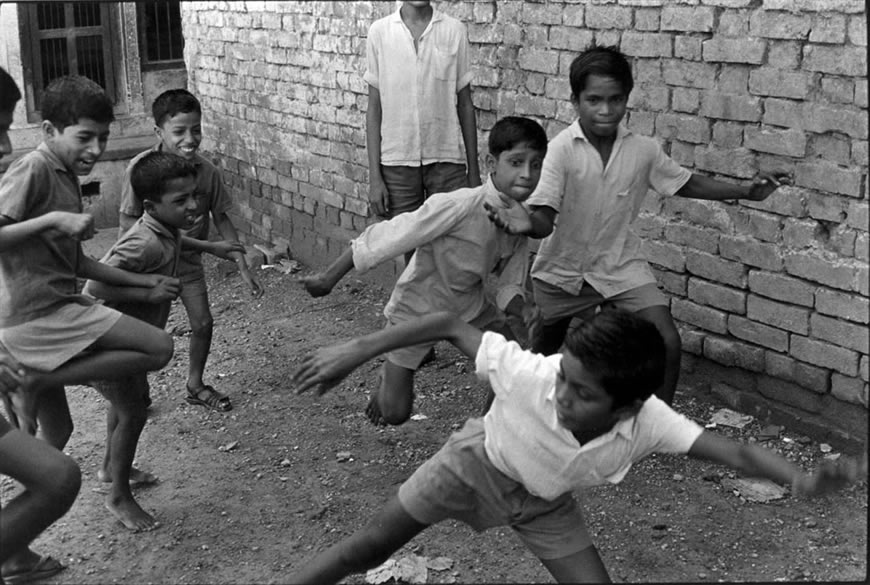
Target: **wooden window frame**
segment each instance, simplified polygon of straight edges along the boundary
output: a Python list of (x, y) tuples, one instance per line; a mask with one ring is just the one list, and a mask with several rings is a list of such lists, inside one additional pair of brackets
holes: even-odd
[(145, 13), (146, 8), (150, 7), (153, 8), (162, 4), (173, 4), (178, 5), (180, 14), (180, 0), (158, 0), (149, 2), (136, 2), (136, 10), (138, 25), (138, 35), (141, 67), (143, 71), (150, 71), (170, 69), (177, 69), (185, 67), (183, 52), (184, 40), (182, 34), (181, 43), (181, 47), (182, 53), (176, 59), (154, 60), (150, 60), (148, 55), (149, 49), (149, 43), (146, 24), (148, 17)]

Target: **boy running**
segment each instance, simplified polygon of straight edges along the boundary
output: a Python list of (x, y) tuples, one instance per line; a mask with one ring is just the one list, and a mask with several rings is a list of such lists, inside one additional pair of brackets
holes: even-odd
[[(481, 328), (505, 330), (505, 313), (524, 318), (528, 327), (533, 319), (533, 309), (525, 304), (523, 286), (526, 277), (527, 251), (526, 237), (506, 234), (489, 221), (483, 203), (502, 208), (507, 200), (523, 202), (536, 187), (547, 146), (546, 134), (538, 123), (526, 118), (506, 117), (496, 123), (491, 130), (486, 164), (490, 173), (488, 182), (480, 187), (432, 195), (418, 210), (369, 226), (326, 271), (300, 280), (311, 295), (316, 297), (328, 294), (345, 274), (354, 268), (362, 272), (406, 252), (417, 250), (400, 276), (384, 311), (389, 327), (424, 314), (445, 310)], [(373, 423), (398, 425), (406, 421), (412, 412), (414, 374), (434, 343), (426, 343), (390, 352), (383, 367), (380, 387), (369, 403), (367, 413)]]
[(309, 561), (289, 580), (294, 583), (335, 583), (350, 574), (378, 566), (425, 528), (448, 518), (459, 519), (478, 531), (497, 526), (510, 526), (558, 582), (608, 582), (608, 573), (591, 539), (572, 492), (580, 488), (619, 483), (634, 463), (655, 452), (684, 453), (790, 486), (794, 495), (811, 496), (840, 488), (866, 474), (866, 466), (848, 458), (826, 462), (811, 476), (773, 451), (719, 437), (674, 411), (653, 394), (663, 378), (665, 346), (654, 324), (620, 308), (601, 311), (567, 335), (563, 354), (547, 356), (526, 351), (495, 332), (482, 333), (449, 313), (433, 314), (320, 350), (306, 359), (292, 378), (299, 392), (315, 387), (321, 394), (338, 383), (356, 367), (379, 354), (403, 346), (446, 338), (475, 362), (477, 376), (491, 385), (496, 397), (486, 416), (469, 420), (463, 429), (453, 434), (440, 451), (419, 467), (368, 525)]
[[(106, 305), (162, 329), (168, 318), (172, 301), (180, 291), (180, 284), (175, 277), (180, 249), (180, 229), (191, 228), (196, 218), (196, 167), (189, 161), (169, 153), (149, 152), (133, 166), (130, 178), (133, 191), (143, 205), (144, 214), (114, 245), (100, 261), (104, 264), (135, 273), (160, 275), (171, 277), (165, 290), (113, 286), (93, 281), (86, 283), (84, 293), (106, 301)], [(160, 525), (134, 499), (130, 486), (131, 478), (143, 483), (153, 483), (157, 478), (132, 467), (139, 437), (147, 419), (148, 383), (146, 374), (142, 372), (119, 380), (97, 382), (93, 384), (108, 400), (106, 452), (100, 476), (111, 483), (105, 506), (127, 528), (135, 531), (150, 530)]]

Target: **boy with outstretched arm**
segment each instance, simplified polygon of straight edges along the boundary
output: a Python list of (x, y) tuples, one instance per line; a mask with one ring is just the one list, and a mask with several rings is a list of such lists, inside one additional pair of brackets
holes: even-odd
[[(63, 449), (73, 430), (64, 384), (87, 384), (93, 379), (113, 379), (134, 373), (157, 370), (166, 365), (173, 353), (172, 337), (160, 329), (94, 302), (79, 293), (77, 278), (88, 278), (116, 285), (165, 290), (167, 276), (133, 274), (100, 263), (82, 253), (80, 241), (93, 236), (93, 217), (84, 213), (78, 176), (88, 175), (104, 151), (114, 116), (112, 102), (98, 84), (82, 76), (65, 76), (52, 81), (42, 94), (41, 105), (43, 143), (11, 164), (0, 180), (0, 343), (25, 372), (16, 389), (6, 394), (15, 425), (33, 435), (39, 426), (41, 437), (56, 449)], [(4, 566), (20, 566), (37, 555), (25, 547), (8, 560)]]
[(493, 212), (493, 220), (511, 233), (520, 233), (543, 239), (531, 270), (535, 301), (544, 319), (531, 348), (548, 355), (558, 351), (572, 319), (600, 306), (616, 306), (634, 311), (657, 326), (664, 339), (667, 351), (664, 381), (656, 396), (671, 404), (680, 371), (681, 341), (664, 294), (658, 288), (653, 274), (641, 251), (641, 241), (631, 228), (649, 188), (665, 195), (711, 200), (747, 199), (761, 201), (790, 179), (786, 175), (761, 175), (746, 186), (719, 181), (688, 171), (672, 160), (655, 139), (635, 134), (621, 124), (633, 84), (632, 71), (626, 58), (616, 48), (595, 46), (581, 53), (572, 63), (570, 70), (571, 99), (579, 119), (557, 135), (550, 143), (538, 187), (527, 201), (531, 216), (521, 205)]
[[(77, 462), (50, 444), (11, 426), (7, 420), (0, 415), (0, 473), (18, 481), (25, 488), (18, 495), (5, 501), (0, 514), (0, 582), (13, 585), (41, 578), (51, 577), (65, 568), (58, 560), (49, 555), (40, 555), (27, 548), (34, 539), (69, 510), (80, 490), (81, 472)], [(16, 104), (21, 98), (20, 90), (8, 72), (0, 67), (0, 159), (13, 151), (8, 134)], [(5, 398), (22, 384), (27, 372), (0, 347), (0, 397)]]
[[(527, 249), (525, 236), (511, 236), (490, 223), (483, 205), (503, 206), (505, 200), (522, 202), (531, 194), (537, 183), (547, 143), (546, 134), (538, 123), (527, 118), (507, 117), (498, 121), (490, 132), (486, 162), (490, 175), (486, 184), (477, 188), (434, 194), (418, 209), (372, 225), (353, 241), (343, 254), (323, 272), (300, 280), (311, 295), (316, 297), (328, 294), (344, 275), (353, 268), (364, 271), (406, 252), (417, 250), (399, 278), (384, 312), (390, 326), (424, 314), (445, 310), (481, 328), (505, 329), (504, 313), (526, 318), (527, 326), (533, 321), (533, 309), (525, 304), (523, 285), (526, 277)], [(434, 343), (427, 343), (390, 352), (383, 366), (380, 386), (367, 407), (369, 418), (376, 424), (401, 424), (409, 418), (413, 403), (413, 377)]]
[(790, 486), (795, 495), (810, 496), (838, 489), (866, 474), (866, 465), (847, 458), (824, 462), (814, 474), (807, 474), (779, 454), (755, 445), (736, 442), (707, 431), (653, 395), (663, 376), (665, 345), (655, 326), (634, 313), (615, 308), (601, 311), (568, 334), (562, 354), (546, 356), (522, 349), (493, 331), (484, 333), (446, 312), (429, 315), (321, 350), (305, 358), (293, 379), (299, 393), (315, 387), (320, 394), (337, 384), (356, 367), (379, 354), (407, 345), (446, 339), (475, 361), (477, 377), (488, 382), (496, 396), (486, 416), (469, 420), (461, 431), (454, 433), (438, 453), (420, 466), (369, 524), (304, 564), (289, 580), (294, 583), (335, 583), (349, 574), (376, 567), (428, 526), (449, 518), (460, 520), (479, 531), (496, 526), (510, 526), (558, 582), (608, 582), (610, 577), (587, 531), (572, 492), (580, 488), (619, 483), (634, 463), (655, 452), (684, 453)]
[[(105, 301), (106, 305), (162, 329), (168, 318), (172, 301), (181, 289), (176, 277), (180, 248), (180, 230), (192, 227), (197, 214), (196, 187), (196, 167), (190, 162), (174, 154), (162, 152), (149, 152), (137, 161), (130, 173), (132, 189), (143, 206), (144, 214), (113, 246), (100, 261), (104, 264), (140, 274), (158, 274), (172, 278), (172, 295), (158, 295), (154, 290), (131, 287), (117, 287), (94, 281), (86, 282), (85, 293)], [(100, 474), (101, 480), (111, 482), (105, 506), (126, 528), (136, 531), (151, 530), (160, 525), (152, 515), (145, 511), (133, 497), (130, 480), (152, 484), (156, 478), (132, 466), (139, 438), (147, 418), (148, 381), (145, 373), (141, 372), (119, 380), (97, 382), (93, 384), (108, 400), (106, 453)]]
[[(152, 106), (155, 128), (159, 141), (154, 147), (132, 159), (128, 166), (122, 188), (119, 220), (121, 236), (142, 214), (144, 209), (133, 193), (130, 183), (131, 169), (146, 152), (161, 151), (175, 154), (192, 162), (197, 167), (196, 192), (199, 205), (196, 222), (182, 233), (182, 249), (178, 271), (182, 284), (181, 299), (187, 313), (191, 329), (186, 402), (221, 412), (232, 410), (231, 398), (204, 382), (204, 371), (211, 347), (214, 321), (210, 308), (206, 282), (201, 255), (206, 252), (225, 259), (232, 259), (238, 264), (240, 276), (255, 298), (262, 296), (263, 290), (259, 281), (249, 268), (235, 228), (228, 214), (233, 205), (218, 168), (198, 153), (202, 137), (202, 110), (198, 99), (185, 89), (174, 89), (163, 92), (156, 98)], [(209, 215), (223, 239), (215, 242), (209, 241)]]

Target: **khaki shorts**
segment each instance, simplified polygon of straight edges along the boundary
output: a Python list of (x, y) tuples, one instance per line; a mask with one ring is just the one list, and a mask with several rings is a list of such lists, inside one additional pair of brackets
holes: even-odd
[(399, 487), (398, 498), (405, 511), (420, 523), (431, 525), (447, 518), (460, 520), (479, 532), (495, 526), (510, 526), (539, 559), (559, 559), (579, 552), (592, 545), (582, 514), (570, 492), (550, 501), (531, 495), (523, 485), (505, 475), (493, 466), (486, 454), (484, 446), (485, 432), (482, 418), (469, 419), (463, 428), (452, 435), (442, 449), (419, 467), (409, 479)]
[[(391, 363), (409, 370), (417, 370), (427, 354), (438, 342), (429, 342), (400, 348), (387, 353), (385, 357)], [(505, 326), (505, 316), (495, 307), (487, 302), (480, 314), (470, 321), (470, 324), (482, 330), (498, 331)], [(394, 326), (402, 321), (396, 320), (390, 320), (386, 327)]]
[(205, 274), (200, 253), (196, 252), (184, 252), (179, 257), (177, 276), (180, 280), (182, 285), (181, 298), (201, 297), (207, 295), (207, 288)]
[(535, 302), (541, 311), (544, 323), (549, 324), (566, 318), (583, 315), (587, 311), (592, 310), (599, 306), (620, 308), (632, 312), (636, 312), (654, 306), (669, 306), (668, 299), (654, 283), (642, 285), (611, 297), (605, 298), (586, 282), (582, 286), (579, 294), (575, 295), (555, 286), (533, 278), (533, 286)]

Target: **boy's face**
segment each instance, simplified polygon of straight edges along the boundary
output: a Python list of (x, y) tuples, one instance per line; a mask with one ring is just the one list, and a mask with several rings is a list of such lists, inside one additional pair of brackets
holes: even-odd
[(0, 159), (12, 152), (12, 146), (8, 134), (11, 125), (13, 120), (13, 110), (7, 111), (0, 111)]
[(110, 134), (110, 122), (100, 122), (87, 118), (81, 118), (75, 124), (67, 126), (61, 131), (48, 120), (42, 122), (43, 135), (46, 143), (52, 151), (64, 164), (71, 171), (75, 174), (81, 176), (89, 174), (104, 151)]
[(150, 215), (162, 223), (177, 229), (188, 229), (194, 226), (197, 216), (197, 203), (195, 195), (196, 187), (196, 179), (192, 176), (172, 179), (166, 183), (165, 191), (158, 202), (147, 200), (142, 205)]
[(625, 114), (628, 96), (625, 92), (621, 83), (611, 77), (592, 74), (587, 77), (585, 87), (578, 96), (572, 96), (572, 101), (584, 132), (588, 136), (603, 138), (615, 136), (619, 124)]
[(606, 432), (619, 417), (619, 413), (613, 411), (613, 399), (605, 390), (597, 379), (586, 369), (581, 361), (568, 350), (562, 354), (560, 369), (557, 376), (555, 392), (557, 417), (560, 424), (571, 432), (595, 433), (595, 431)]
[(511, 149), (503, 152), (496, 158), (491, 154), (486, 154), (486, 162), (494, 185), (498, 191), (517, 201), (521, 202), (527, 199), (535, 189), (540, 178), (544, 153), (531, 147), (529, 143), (525, 142), (517, 145)]
[(202, 139), (201, 120), (201, 114), (197, 112), (181, 112), (165, 120), (162, 125), (155, 127), (155, 131), (162, 142), (165, 151), (178, 155), (188, 160), (193, 159), (200, 145)]

